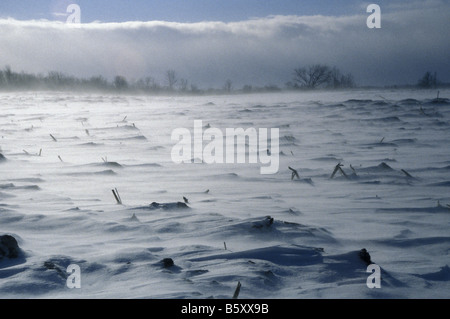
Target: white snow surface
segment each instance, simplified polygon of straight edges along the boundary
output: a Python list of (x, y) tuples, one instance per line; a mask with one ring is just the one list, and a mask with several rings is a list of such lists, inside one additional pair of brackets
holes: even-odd
[[(436, 90), (385, 90), (330, 91), (203, 96), (159, 96), (38, 92), (17, 92), (0, 94), (0, 172), (0, 235), (8, 234), (16, 238), (21, 249), (20, 258), (0, 260), (0, 298), (157, 298), (161, 299), (196, 298), (231, 298), (238, 282), (242, 284), (238, 298), (450, 298), (450, 191), (450, 105), (447, 99), (435, 100)], [(260, 164), (217, 164), (195, 163), (175, 164), (171, 158), (171, 133), (176, 128), (193, 129), (194, 119), (223, 130), (227, 128), (280, 128), (280, 164), (278, 174), (260, 175)], [(373, 262), (381, 268), (381, 288), (367, 288), (367, 266), (357, 255), (362, 248), (367, 249)], [(81, 288), (68, 289), (66, 268), (71, 264), (79, 265), (81, 272)], [(183, 202), (183, 196), (187, 198), (189, 208), (153, 209), (149, 204)], [(339, 161), (348, 178), (338, 172), (331, 180), (331, 173)], [(301, 179), (291, 180), (289, 166), (298, 170)], [(118, 189), (123, 205), (117, 204), (111, 189)], [(160, 262), (171, 257), (175, 265), (165, 268)], [(440, 90), (440, 98), (450, 98), (450, 90)]]

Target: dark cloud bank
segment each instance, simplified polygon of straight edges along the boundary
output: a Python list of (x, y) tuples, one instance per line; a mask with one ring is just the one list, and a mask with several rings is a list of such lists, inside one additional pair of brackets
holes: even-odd
[(336, 66), (344, 72), (352, 73), (358, 85), (374, 85), (415, 84), (426, 71), (437, 72), (439, 81), (450, 82), (449, 42), (450, 26), (448, 20), (450, 13), (449, 6), (435, 0), (422, 3), (398, 5), (382, 15), (382, 29), (369, 29), (366, 24), (367, 14), (337, 17), (325, 16), (272, 16), (231, 23), (216, 22), (182, 23), (155, 21), (148, 22), (94, 23), (76, 25), (53, 21), (19, 21), (12, 19), (0, 19), (0, 65), (9, 65), (14, 70), (38, 74), (56, 71), (80, 77), (100, 75), (110, 79), (117, 75), (122, 75), (131, 80), (150, 76), (163, 82), (167, 70), (172, 69), (180, 76), (199, 86), (221, 86), (229, 78), (237, 87), (245, 84), (260, 85), (283, 85), (292, 79), (294, 68), (319, 63)]

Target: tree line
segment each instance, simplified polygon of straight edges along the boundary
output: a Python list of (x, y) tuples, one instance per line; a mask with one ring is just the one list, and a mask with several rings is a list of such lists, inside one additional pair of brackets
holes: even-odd
[[(200, 94), (205, 93), (224, 93), (229, 94), (233, 92), (251, 93), (256, 92), (271, 92), (284, 90), (276, 85), (268, 85), (261, 87), (248, 84), (236, 89), (230, 79), (225, 80), (222, 88), (204, 90), (184, 78), (180, 78), (174, 70), (168, 70), (165, 74), (165, 78), (161, 83), (152, 77), (147, 77), (131, 81), (120, 74), (109, 80), (100, 75), (87, 78), (80, 78), (53, 71), (43, 75), (38, 75), (13, 71), (11, 67), (7, 66), (0, 70), (0, 90), (69, 90), (92, 91), (131, 92), (151, 93), (155, 94), (164, 93)], [(343, 73), (337, 68), (322, 64), (315, 64), (294, 69), (291, 81), (286, 82), (284, 89), (291, 90), (334, 89), (345, 89), (357, 87), (352, 73)], [(424, 76), (418, 81), (417, 86), (423, 88), (434, 88), (441, 84), (437, 79), (436, 73), (426, 72)]]
[(298, 68), (294, 70), (294, 75), (293, 82), (290, 84), (293, 88), (314, 89), (321, 87), (336, 89), (345, 88), (351, 88), (355, 87), (355, 82), (352, 74), (348, 73), (344, 74), (336, 67), (330, 67), (327, 65), (320, 64), (316, 64), (305, 67)]
[[(79, 78), (59, 72), (52, 71), (45, 75), (40, 74), (38, 75), (21, 72), (13, 72), (10, 67), (6, 66), (3, 70), (0, 70), (0, 89), (7, 90), (59, 90), (114, 91), (133, 91), (162, 92), (175, 90), (174, 86), (175, 82), (173, 78), (169, 78), (169, 84), (166, 86), (161, 85), (154, 79), (150, 77), (146, 77), (135, 81), (130, 81), (125, 77), (121, 75), (115, 76), (111, 81), (100, 75), (87, 78)], [(175, 71), (167, 71), (168, 77)]]

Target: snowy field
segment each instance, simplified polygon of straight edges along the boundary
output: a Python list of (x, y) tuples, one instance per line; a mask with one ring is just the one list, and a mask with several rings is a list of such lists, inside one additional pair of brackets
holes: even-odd
[[(280, 93), (242, 95), (157, 97), (97, 94), (43, 93), (0, 93), (0, 234), (15, 237), (21, 250), (19, 257), (0, 259), (0, 298), (231, 298), (237, 285), (241, 282), (240, 298), (450, 298), (450, 111), (450, 90), (441, 90), (438, 102), (435, 90), (356, 90), (342, 92)], [(260, 164), (238, 164), (174, 163), (170, 153), (176, 143), (170, 139), (175, 128), (193, 129), (195, 119), (220, 130), (228, 128), (280, 128), (279, 172), (271, 175), (260, 175)], [(381, 267), (381, 288), (367, 287), (367, 264), (357, 255), (362, 248), (368, 249), (372, 262)], [(80, 266), (81, 288), (67, 288), (67, 267), (72, 264)], [(334, 169), (339, 162), (347, 177), (339, 171), (331, 178)], [(119, 191), (122, 205), (116, 202), (112, 189)], [(289, 166), (298, 171), (300, 179), (292, 178)], [(174, 265), (165, 265), (161, 260), (172, 258)]]

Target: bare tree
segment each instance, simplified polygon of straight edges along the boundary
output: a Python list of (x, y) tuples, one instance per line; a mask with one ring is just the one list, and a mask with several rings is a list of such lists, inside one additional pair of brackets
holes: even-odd
[(299, 86), (313, 89), (328, 82), (330, 78), (331, 71), (329, 67), (325, 65), (315, 64), (317, 65), (312, 65), (308, 67), (299, 68), (294, 70), (294, 79), (295, 83)]
[(355, 86), (353, 77), (350, 73), (346, 75), (341, 74), (340, 70), (338, 68), (334, 67), (333, 67), (330, 72), (329, 81), (329, 85), (330, 87), (335, 89), (342, 88), (350, 88)]
[(230, 93), (232, 89), (232, 82), (229, 78), (228, 81), (227, 79), (224, 86), (224, 90), (228, 93)]
[(355, 86), (355, 82), (352, 74), (348, 73), (347, 75), (343, 75), (341, 78), (341, 87), (350, 88), (356, 87)]
[(104, 89), (108, 88), (108, 81), (103, 77), (99, 75), (100, 76), (94, 76), (85, 81), (85, 84), (89, 86), (91, 88), (100, 89)]
[(186, 92), (188, 87), (188, 80), (183, 78), (181, 79), (180, 79), (179, 83), (179, 87), (182, 92)]
[(127, 89), (128, 87), (128, 82), (124, 76), (121, 76), (119, 75), (114, 78), (114, 87), (119, 90)]
[(146, 87), (149, 89), (147, 90), (156, 91), (154, 92), (161, 90), (161, 87), (159, 83), (152, 77), (149, 76), (144, 79)]
[(172, 90), (173, 90), (176, 83), (177, 83), (176, 74), (174, 70), (168, 70), (166, 74), (169, 89)]
[(437, 77), (436, 72), (434, 75), (430, 72), (429, 71), (424, 74), (424, 76), (419, 80), (418, 85), (420, 87), (425, 88), (429, 88), (436, 87), (437, 85)]
[(12, 83), (13, 73), (10, 66), (8, 64), (3, 71), (4, 77), (6, 84), (9, 84), (11, 81)]

